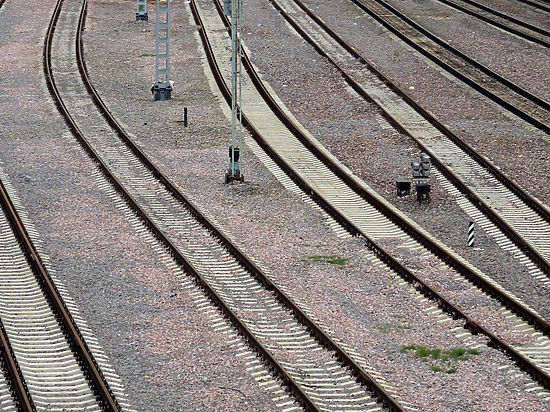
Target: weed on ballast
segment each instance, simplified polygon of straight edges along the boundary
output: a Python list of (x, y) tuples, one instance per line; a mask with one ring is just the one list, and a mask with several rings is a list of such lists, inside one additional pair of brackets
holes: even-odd
[(419, 359), (423, 362), (431, 362), (431, 369), (435, 372), (442, 372), (444, 371), (449, 374), (452, 374), (456, 372), (460, 361), (466, 361), (471, 360), (473, 356), (478, 356), (481, 352), (476, 349), (454, 348), (448, 350), (444, 350), (437, 348), (430, 348), (420, 345), (407, 345), (401, 347), (400, 351), (403, 353), (412, 352), (412, 356)]
[(344, 266), (349, 260), (349, 258), (343, 258), (336, 255), (314, 255), (310, 256), (303, 257), (303, 261), (310, 263), (316, 262), (327, 263), (336, 265), (340, 266)]
[(393, 331), (397, 331), (397, 332), (411, 329), (411, 327), (407, 325), (403, 324), (385, 323), (378, 326), (375, 326), (375, 329), (384, 334), (385, 334), (389, 333)]

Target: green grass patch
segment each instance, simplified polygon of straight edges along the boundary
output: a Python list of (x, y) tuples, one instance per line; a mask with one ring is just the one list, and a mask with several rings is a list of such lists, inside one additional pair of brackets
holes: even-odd
[(304, 261), (312, 263), (316, 262), (327, 263), (342, 266), (346, 264), (349, 260), (349, 258), (343, 258), (336, 255), (314, 255), (312, 256), (308, 256), (303, 258)]
[(444, 370), (449, 374), (456, 373), (460, 361), (466, 361), (471, 360), (473, 356), (478, 356), (481, 352), (476, 349), (454, 348), (448, 350), (444, 350), (437, 348), (430, 348), (420, 345), (405, 345), (400, 348), (400, 352), (404, 353), (411, 352), (414, 358), (418, 358), (423, 362), (431, 362), (431, 369), (435, 372), (440, 372)]
[(411, 327), (407, 325), (389, 323), (385, 323), (374, 327), (378, 330), (378, 331), (384, 334), (391, 333), (389, 332), (396, 331), (400, 331), (407, 330), (411, 329)]
[(154, 57), (157, 55), (153, 53), (144, 53), (139, 56), (140, 57)]

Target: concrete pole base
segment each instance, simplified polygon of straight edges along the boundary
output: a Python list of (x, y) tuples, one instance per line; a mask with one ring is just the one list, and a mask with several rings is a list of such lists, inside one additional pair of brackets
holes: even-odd
[(231, 170), (229, 170), (225, 175), (225, 184), (232, 184), (236, 182), (239, 183), (244, 183), (244, 176), (240, 174), (231, 175)]
[(170, 100), (171, 98), (172, 88), (171, 86), (165, 87), (160, 87), (156, 85), (152, 88), (153, 97), (154, 96), (154, 101), (163, 101)]

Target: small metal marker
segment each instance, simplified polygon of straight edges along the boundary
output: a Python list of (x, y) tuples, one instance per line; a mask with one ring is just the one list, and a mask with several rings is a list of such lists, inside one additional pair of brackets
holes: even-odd
[(184, 111), (183, 112), (184, 118), (183, 123), (184, 121), (184, 127), (187, 127), (187, 107), (184, 107)]
[(148, 21), (147, 2), (147, 0), (137, 0), (137, 4), (136, 21), (140, 20), (147, 21)]
[(474, 245), (474, 235), (475, 223), (472, 221), (470, 221), (468, 225), (468, 247), (473, 247)]

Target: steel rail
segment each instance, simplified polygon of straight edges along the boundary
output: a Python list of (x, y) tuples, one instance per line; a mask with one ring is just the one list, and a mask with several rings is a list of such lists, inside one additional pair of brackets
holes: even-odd
[[(10, 384), (12, 392), (15, 396), (15, 401), (21, 411), (28, 412), (32, 412), (36, 410), (31, 395), (29, 391), (22, 372), (19, 366), (8, 336), (1, 319), (0, 320), (0, 350), (8, 375), (8, 380)], [(14, 221), (15, 217), (11, 215), (12, 209), (8, 206), (11, 202), (2, 182), (0, 180), (0, 209), (5, 210), (7, 218), (13, 228), (17, 227)]]
[(491, 77), (500, 82), (515, 92), (543, 108), (546, 110), (550, 110), (550, 103), (523, 89), (507, 79), (492, 71), (472, 58), (471, 58), (435, 35), (392, 6), (384, 0), (351, 0), (354, 4), (359, 5), (362, 10), (365, 10), (366, 6), (365, 2), (370, 1), (374, 1), (392, 13), (402, 21), (442, 47), (463, 59), (490, 77)]
[[(406, 92), (402, 90), (392, 81), (370, 63), (350, 45), (346, 42), (299, 0), (294, 0), (294, 2), (332, 37), (337, 42), (362, 64), (366, 65), (368, 69), (391, 89), (395, 93), (429, 122), (489, 172), (542, 218), (550, 224), (550, 209), (537, 199), (532, 196), (511, 178), (505, 174), (489, 160), (485, 157), (477, 152), (474, 148), (464, 141), (440, 121), (431, 113), (423, 108), (410, 97)], [(394, 122), (393, 117), (390, 116), (389, 121)], [(398, 127), (401, 125), (393, 123)]]
[[(88, 76), (81, 49), (78, 53), (79, 57), (79, 68), (85, 84), (97, 106), (108, 122), (130, 149), (146, 166), (166, 189), (194, 215), (196, 219), (221, 241), (224, 246), (266, 289), (275, 293), (277, 299), (293, 312), (294, 316), (326, 347), (335, 352), (340, 360), (349, 367), (360, 380), (366, 381), (365, 385), (371, 388), (371, 377), (365, 372), (327, 335), (279, 288), (224, 235), (205, 217), (191, 201), (185, 197), (169, 179), (161, 172), (132, 140), (110, 112), (93, 86)], [(181, 259), (180, 263), (188, 270), (209, 293), (214, 295), (213, 300), (220, 306), (225, 307), (225, 303), (210, 287), (200, 274), (194, 270), (177, 251), (176, 247), (161, 233), (160, 229), (155, 229), (155, 234), (160, 238), (164, 238), (163, 242), (167, 244), (173, 255), (180, 255)], [(277, 361), (269, 356), (267, 360), (276, 364), (275, 368), (292, 391), (304, 399), (303, 405), (312, 409), (316, 408), (311, 400), (301, 390), (290, 376), (278, 365)], [(254, 347), (264, 348), (232, 312), (228, 307), (226, 311), (222, 309), (238, 329), (245, 329), (245, 335)], [(381, 399), (382, 403), (394, 411), (402, 411), (402, 407), (390, 397), (384, 389), (380, 387), (380, 392), (384, 394), (386, 399)], [(133, 200), (134, 208), (140, 208)], [(140, 212), (141, 216), (146, 216), (146, 212)]]
[[(528, 0), (517, 0), (521, 3), (523, 3), (533, 7), (547, 12), (550, 13), (550, 2), (549, 2), (545, 0), (534, 1)], [(544, 3), (546, 4), (541, 4)]]
[[(507, 31), (532, 42), (537, 43), (546, 47), (550, 47), (550, 32), (511, 16), (472, 0), (438, 0), (446, 5), (477, 18), (487, 23), (495, 26), (503, 30)], [(529, 33), (510, 26), (504, 23), (464, 6), (456, 1), (465, 3), (468, 5), (481, 10), (515, 25), (519, 26), (528, 31), (533, 32), (546, 38), (547, 39), (541, 38)]]
[[(550, 135), (550, 126), (519, 108), (512, 102), (510, 102), (491, 91), (457, 69), (416, 42), (405, 35), (385, 18), (373, 11), (365, 4), (365, 0), (349, 0), (414, 49), (459, 79), (472, 88), (519, 117), (544, 132)], [(550, 113), (550, 104), (487, 68), (473, 59), (466, 55), (431, 33), (416, 23), (393, 7), (382, 0), (373, 0), (378, 6), (383, 7), (399, 19), (447, 51), (467, 62), (469, 65), (480, 71), (485, 75), (545, 111)]]
[[(430, 155), (432, 162), (441, 170), (443, 175), (467, 198), (521, 250), (535, 263), (546, 276), (550, 279), (550, 262), (545, 258), (520, 234), (505, 221), (479, 196), (472, 191), (462, 179), (455, 174), (452, 170), (438, 159), (437, 154), (433, 152), (410, 132), (384, 108), (376, 103), (358, 83), (300, 27), (294, 19), (280, 7), (276, 0), (270, 0), (274, 7), (293, 28), (340, 72), (345, 80), (362, 98), (377, 105), (391, 124), (404, 134), (413, 139), (423, 151)], [(472, 148), (466, 144), (433, 116), (424, 110), (420, 110), (419, 105), (415, 103), (402, 91), (372, 66), (346, 42), (333, 31), (308, 8), (299, 0), (293, 0), (298, 6), (336, 41), (362, 63), (367, 65), (372, 72), (422, 116), (456, 144), (460, 142), (459, 147), (476, 160), (480, 158), (485, 161), (479, 165), (485, 168), (502, 182), (513, 193), (519, 192), (524, 196), (518, 196), (529, 207), (550, 223), (550, 214), (543, 208), (529, 195), (486, 160)]]
[[(231, 322), (235, 327), (267, 362), (270, 367), (274, 370), (305, 408), (309, 410), (318, 410), (313, 402), (284, 370), (282, 366), (276, 361), (268, 350), (259, 342), (248, 328), (226, 304), (216, 291), (205, 281), (201, 274), (189, 263), (175, 245), (169, 240), (161, 229), (156, 225), (148, 214), (126, 190), (121, 182), (111, 172), (109, 168), (85, 138), (68, 111), (64, 107), (63, 116), (70, 126), (73, 133), (81, 145), (92, 159), (96, 162), (102, 172), (131, 208), (140, 218), (157, 239), (167, 248), (174, 259), (186, 272), (190, 274), (206, 293), (209, 298)], [(81, 34), (84, 28), (87, 5), (87, 1), (83, 0), (79, 19), (76, 42), (77, 52), (77, 61), (81, 75), (88, 80), (87, 87), (92, 85), (89, 81), (83, 56), (82, 38)], [(59, 95), (59, 102), (63, 104), (61, 97)], [(96, 98), (100, 96), (95, 93)]]
[[(292, 0), (319, 25), (337, 42), (361, 63), (367, 66), (367, 68), (391, 89), (395, 93), (399, 96), (410, 106), (454, 143), (463, 150), (478, 163), (495, 177), (498, 181), (504, 185), (542, 218), (550, 224), (550, 208), (532, 196), (526, 191), (515, 181), (504, 173), (488, 159), (463, 140), (440, 121), (435, 116), (412, 99), (406, 92), (401, 89), (391, 80), (369, 62), (350, 45), (337, 34), (308, 8), (303, 3), (301, 0)], [(393, 122), (393, 118), (387, 119)]]
[[(481, 333), (488, 337), (490, 345), (501, 350), (513, 359), (525, 371), (546, 388), (550, 390), (550, 375), (541, 369), (536, 364), (491, 332), (487, 330), (415, 275), (404, 266), (386, 250), (378, 245), (356, 226), (348, 220), (325, 199), (323, 195), (310, 186), (279, 156), (254, 127), (243, 111), (243, 123), (251, 133), (256, 142), (302, 191), (307, 194), (328, 214), (338, 222), (352, 234), (363, 238), (367, 247), (401, 277), (429, 299), (436, 302), (441, 309), (456, 319), (463, 319), (466, 327), (474, 333)], [(393, 209), (368, 192), (350, 176), (345, 173), (317, 148), (286, 115), (270, 94), (254, 69), (245, 51), (243, 49), (243, 63), (254, 84), (262, 96), (279, 118), (300, 141), (320, 160), (350, 187), (420, 243), (446, 263), (468, 279), (475, 285), (532, 325), (546, 336), (550, 336), (550, 323), (503, 292), (495, 288), (468, 266), (444, 250), (432, 239), (427, 237), (416, 228), (407, 224)], [(203, 29), (201, 29), (201, 36), (214, 77), (228, 104), (231, 104), (231, 95), (217, 64)], [(219, 3), (214, 0), (219, 13), (224, 20), (227, 30), (231, 27), (225, 17)], [(197, 13), (193, 0), (191, 0), (192, 10)], [(197, 24), (202, 27), (197, 19)]]
[[(100, 399), (100, 403), (103, 409), (109, 411), (121, 411), (121, 408), (114, 396), (97, 363), (87, 345), (79, 329), (66, 306), (54, 283), (45, 269), (38, 255), (35, 252), (32, 257), (36, 264), (36, 269), (40, 276), (39, 280), (45, 289), (48, 297), (51, 303), (59, 317), (71, 346), (80, 361), (82, 367), (88, 378), (91, 383), (92, 388)], [(61, 11), (63, 0), (58, 0), (51, 20), (48, 28), (44, 44), (43, 63), (44, 71), (47, 85), (57, 107), (63, 113), (68, 111), (60, 97), (53, 77), (53, 71), (51, 63), (51, 51), (54, 31)], [(65, 118), (71, 129), (77, 125)]]
[(7, 381), (9, 382), (12, 392), (15, 396), (15, 402), (19, 410), (26, 412), (31, 412), (36, 411), (32, 398), (28, 389), (23, 375), (21, 371), (10, 343), (7, 333), (1, 320), (0, 321), (0, 350), (7, 372)]
[[(100, 111), (108, 122), (127, 146), (153, 174), (166, 189), (194, 215), (197, 220), (222, 242), (229, 252), (269, 291), (273, 292), (279, 301), (292, 311), (297, 320), (301, 322), (326, 348), (335, 352), (337, 356), (346, 366), (350, 368), (356, 377), (368, 387), (376, 389), (381, 402), (392, 411), (403, 411), (402, 407), (382, 388), (375, 382), (327, 335), (282, 291), (224, 235), (204, 216), (192, 202), (184, 196), (170, 180), (161, 172), (132, 140), (110, 112), (93, 86), (89, 78), (83, 56), (82, 41), (81, 35), (85, 16), (85, 10), (82, 22), (79, 26), (77, 40), (77, 61), (81, 76), (92, 98)], [(98, 164), (105, 175), (152, 232), (168, 249), (174, 258), (195, 280), (206, 292), (210, 299), (230, 320), (234, 327), (242, 333), (249, 343), (262, 356), (304, 407), (309, 410), (319, 410), (312, 399), (307, 395), (264, 346), (259, 342), (248, 328), (226, 304), (217, 293), (204, 279), (200, 274), (183, 256), (177, 248), (124, 188), (89, 144), (80, 132), (77, 139), (88, 153)], [(83, 10), (87, 6), (84, 1)]]

